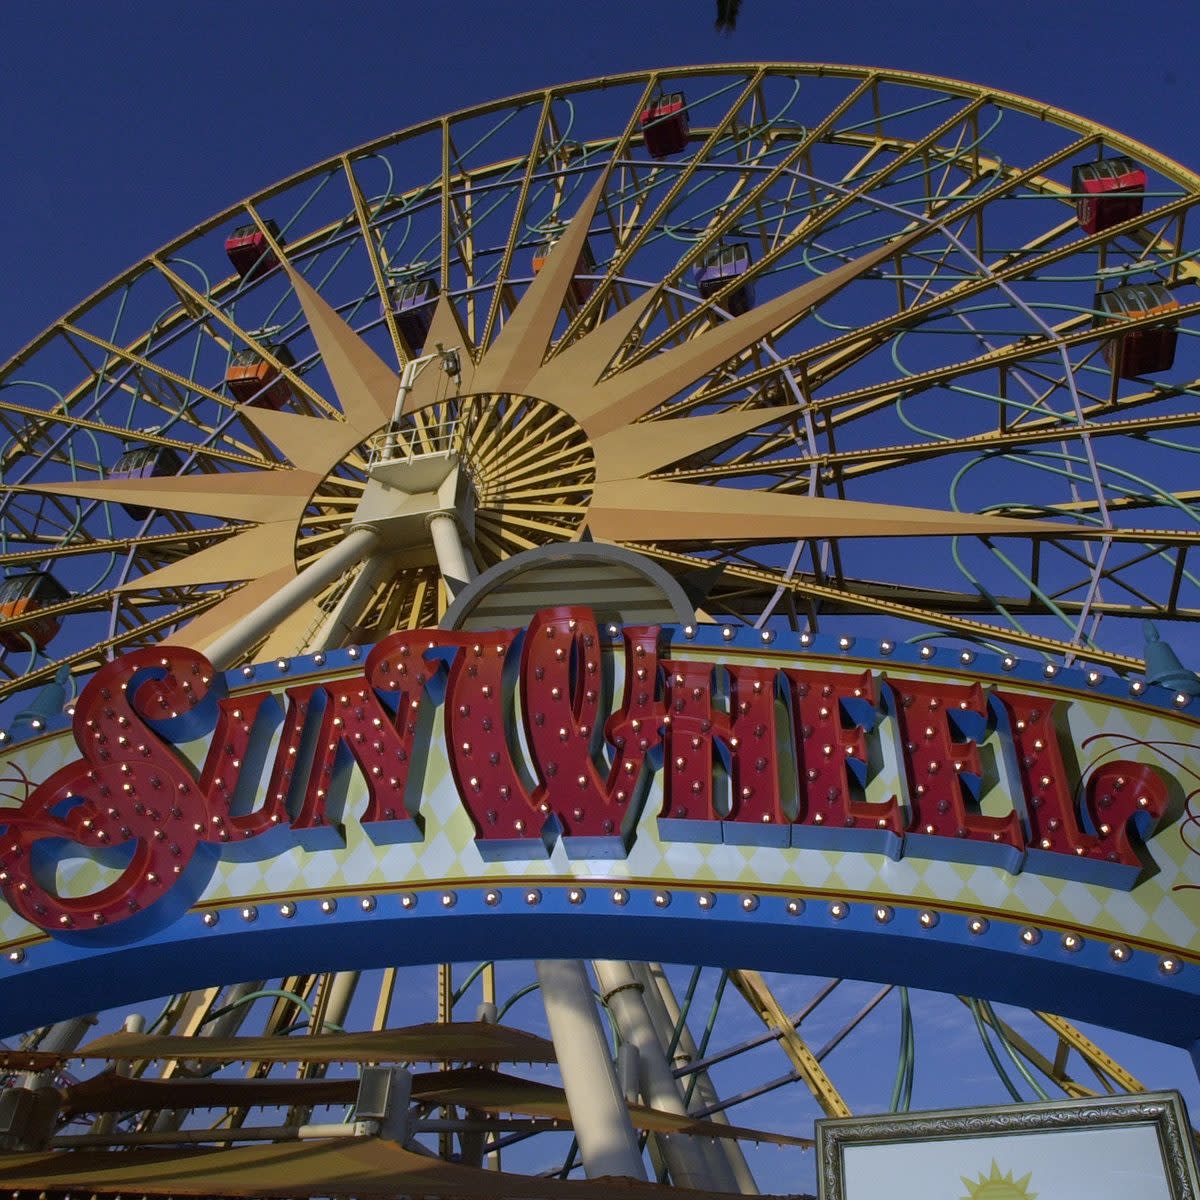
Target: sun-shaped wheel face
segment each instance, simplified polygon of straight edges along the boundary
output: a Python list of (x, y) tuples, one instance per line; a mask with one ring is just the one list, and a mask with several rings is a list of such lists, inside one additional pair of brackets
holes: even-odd
[(1027, 1174), (1021, 1178), (1014, 1179), (1014, 1171), (1002, 1172), (994, 1159), (991, 1165), (990, 1172), (982, 1173), (975, 1182), (964, 1176), (962, 1181), (967, 1190), (961, 1200), (1037, 1200), (1037, 1193), (1028, 1189), (1032, 1173)]
[[(1140, 145), (1020, 98), (946, 81), (851, 69), (728, 66), (573, 85), (458, 114), (322, 163), (202, 226), (114, 282), (24, 350), (0, 375), (0, 418), (7, 424), (4, 564), (17, 591), (43, 590), (3, 605), (1, 700), (65, 674), (85, 674), (116, 650), (164, 638), (205, 648), (364, 523), (379, 438), (407, 459), (449, 453), (470, 483), (457, 503), (469, 570), (479, 571), (532, 546), (584, 537), (632, 547), (682, 577), (706, 573), (706, 613), (762, 624), (775, 619), (885, 637), (941, 635), (1125, 669), (1137, 667), (1143, 617), (1182, 622), (1200, 613), (1188, 552), (1196, 540), (1196, 278), (1184, 219), (1200, 193), (1197, 178)], [(388, 541), (389, 569), (374, 573), (351, 623), (358, 637), (435, 621), (451, 596), (428, 536), (412, 522)], [(349, 572), (300, 605), (251, 654), (298, 652), (349, 586)], [(457, 374), (447, 374), (437, 347), (457, 356)]]

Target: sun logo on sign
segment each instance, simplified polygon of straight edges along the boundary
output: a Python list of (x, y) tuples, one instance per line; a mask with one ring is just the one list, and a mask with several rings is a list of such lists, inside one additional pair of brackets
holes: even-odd
[(968, 1192), (961, 1200), (1037, 1200), (1037, 1194), (1028, 1190), (1027, 1186), (1031, 1177), (1031, 1172), (1014, 1182), (1012, 1170), (1002, 1175), (996, 1162), (993, 1158), (989, 1174), (980, 1174), (978, 1181), (973, 1182), (966, 1177), (960, 1177)]

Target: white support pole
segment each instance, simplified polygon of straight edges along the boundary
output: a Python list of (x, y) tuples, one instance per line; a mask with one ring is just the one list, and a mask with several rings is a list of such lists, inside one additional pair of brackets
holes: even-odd
[(230, 987), (219, 1006), (224, 1012), (207, 1022), (195, 1036), (216, 1039), (221, 1039), (235, 1035), (239, 1030), (251, 1011), (252, 1002), (246, 999), (266, 987), (266, 980), (259, 979), (236, 984)]
[(546, 960), (537, 962), (537, 975), (572, 1121), (587, 1177), (622, 1176), (645, 1181), (645, 1170), (616, 1076), (586, 970), (581, 962), (573, 960)]
[[(498, 1006), (493, 1000), (485, 1000), (478, 1005), (475, 1018), (479, 1023), (494, 1025), (498, 1023)], [(487, 1170), (501, 1170), (501, 1159), (499, 1150), (492, 1150), (487, 1153), (486, 1158), (482, 1155), (482, 1145), (486, 1139), (480, 1138), (480, 1159), (471, 1165), (486, 1165)], [(465, 1157), (468, 1147), (464, 1147)]]
[[(680, 1023), (681, 1009), (661, 964), (647, 964), (635, 965), (635, 972), (644, 984), (647, 1008), (664, 1045), (668, 1045), (675, 1027)], [(707, 1156), (715, 1187), (748, 1195), (759, 1195), (758, 1188), (740, 1145), (735, 1139), (723, 1138), (708, 1145)], [(696, 1086), (689, 1110), (697, 1111), (717, 1102), (718, 1094), (707, 1071), (696, 1072)], [(676, 1046), (672, 1068), (691, 1063), (699, 1056), (698, 1048), (685, 1022)], [(723, 1124), (729, 1123), (724, 1112), (718, 1111), (705, 1118)]]
[(420, 372), (437, 356), (431, 354), (418, 357), (407, 362), (402, 369), (392, 417), (392, 427), (398, 426), (403, 416), (403, 411), (406, 400)]
[(323, 1028), (312, 1030), (314, 1034), (323, 1034), (326, 1026), (331, 1024), (340, 1026), (345, 1024), (350, 1005), (361, 974), (359, 971), (342, 971), (334, 973), (328, 981), (329, 995), (323, 1007)]
[(616, 1069), (619, 1084), (627, 1105), (638, 1104), (641, 1092), (639, 1080), (639, 1056), (637, 1048), (632, 1043), (625, 1041), (617, 1048)]
[[(327, 976), (322, 981), (322, 988), (328, 991), (310, 1015), (309, 1034), (321, 1036), (328, 1027), (343, 1027), (361, 974), (359, 971), (340, 971)], [(295, 1105), (289, 1115), (289, 1121), (295, 1126), (303, 1126), (312, 1115), (313, 1105)], [(328, 1068), (323, 1064), (318, 1064), (315, 1072), (302, 1070), (302, 1075), (313, 1077), (324, 1077)], [(318, 1026), (317, 1018), (319, 1013), (321, 1018)]]
[(301, 572), (253, 612), (219, 637), (205, 649), (206, 656), (216, 669), (223, 670), (230, 666), (247, 650), (269, 633), (275, 626), (344, 572), (370, 554), (379, 543), (380, 534), (368, 525), (353, 530), (335, 547)]
[(394, 568), (386, 554), (381, 552), (366, 559), (355, 578), (304, 648), (308, 653), (339, 647), (358, 622), (368, 602), (376, 589)]
[(467, 557), (462, 541), (456, 515), (450, 511), (439, 511), (429, 515), (426, 521), (433, 543), (440, 571), (452, 600), (455, 589), (454, 584), (463, 584), (474, 578), (475, 572)]
[[(96, 1117), (91, 1130), (96, 1134), (110, 1134), (115, 1130), (118, 1114), (115, 1112), (105, 1112)], [(123, 1023), (123, 1032), (138, 1034), (144, 1033), (145, 1021), (141, 1014), (133, 1013), (127, 1016)], [(119, 1060), (110, 1068), (117, 1077), (130, 1077), (134, 1064), (129, 1060)]]
[[(6, 1103), (0, 1145), (4, 1150), (42, 1150), (48, 1147), (53, 1136), (61, 1097), (53, 1090), (58, 1071), (55, 1067), (39, 1072), (23, 1072), (15, 1086), (5, 1089)], [(56, 1023), (47, 1030), (36, 1049), (66, 1056), (77, 1047), (91, 1026), (98, 1022), (94, 1014)]]
[[(623, 1041), (636, 1048), (640, 1089), (645, 1102), (653, 1108), (686, 1117), (686, 1108), (643, 999), (643, 986), (628, 963), (599, 960), (593, 964), (606, 1003), (615, 1020)], [(657, 1134), (657, 1138), (674, 1184), (680, 1187), (711, 1190), (713, 1183), (701, 1145), (688, 1135)]]

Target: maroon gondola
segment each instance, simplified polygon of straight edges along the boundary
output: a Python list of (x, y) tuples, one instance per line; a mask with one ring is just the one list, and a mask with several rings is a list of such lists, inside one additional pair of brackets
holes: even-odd
[[(236, 272), (243, 279), (265, 275), (279, 264), (270, 241), (257, 224), (251, 223), (237, 227), (225, 241), (225, 250)], [(276, 244), (280, 246), (284, 244), (276, 222), (268, 218), (263, 224)]]
[(640, 115), (640, 124), (646, 149), (652, 158), (659, 159), (681, 152), (687, 144), (690, 130), (690, 125), (684, 92), (675, 92), (657, 97)]
[(1130, 158), (1118, 157), (1088, 163), (1074, 167), (1072, 175), (1072, 190), (1075, 194), (1078, 219), (1082, 228), (1090, 235), (1142, 214), (1147, 175)]

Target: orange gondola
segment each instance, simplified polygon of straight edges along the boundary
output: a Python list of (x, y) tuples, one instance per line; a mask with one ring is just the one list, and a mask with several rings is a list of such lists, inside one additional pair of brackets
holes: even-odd
[[(1110, 338), (1104, 345), (1103, 353), (1106, 361), (1119, 378), (1135, 379), (1143, 375), (1167, 370), (1173, 365), (1178, 333), (1173, 325), (1165, 324), (1137, 328)], [(1099, 293), (1096, 306), (1106, 315), (1097, 319), (1099, 325), (1115, 324), (1122, 318), (1138, 318), (1160, 314), (1167, 317), (1181, 307), (1163, 284), (1141, 284), (1126, 286)]]
[[(291, 388), (287, 380), (274, 366), (252, 349), (246, 348), (234, 352), (230, 360), (225, 379), (229, 391), (239, 403), (276, 410), (281, 409), (293, 398)], [(290, 369), (295, 363), (294, 357), (286, 345), (274, 345), (265, 341), (262, 346), (279, 362)]]
[[(576, 272), (571, 284), (570, 294), (577, 304), (583, 304), (590, 296), (595, 288), (595, 282), (591, 279), (582, 277), (594, 274), (596, 267), (595, 259), (589, 244), (585, 240), (576, 267)], [(532, 267), (535, 275), (540, 273), (558, 239), (551, 239), (539, 246), (534, 252), (532, 258)]]
[[(27, 572), (10, 576), (0, 583), (0, 620), (9, 621), (57, 604), (69, 597), (71, 593), (49, 572)], [(12, 630), (0, 630), (0, 645), (9, 650), (17, 652), (29, 649), (31, 640), (38, 650), (43, 650), (59, 631), (61, 620), (56, 616), (46, 616), (26, 621)]]

